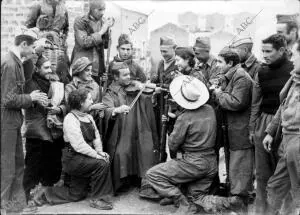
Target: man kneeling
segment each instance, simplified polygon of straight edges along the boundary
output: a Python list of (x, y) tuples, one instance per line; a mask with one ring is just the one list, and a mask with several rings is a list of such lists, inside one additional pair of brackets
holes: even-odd
[(197, 79), (190, 76), (183, 75), (174, 79), (170, 86), (170, 93), (175, 101), (182, 109), (182, 110), (176, 121), (173, 131), (169, 138), (169, 147), (172, 155), (178, 151), (182, 151), (182, 158), (178, 159), (173, 159), (155, 166), (148, 170), (146, 174), (146, 182), (152, 187), (140, 193), (140, 197), (151, 198), (157, 194), (162, 197), (180, 207), (179, 212), (188, 211), (189, 207), (189, 202), (178, 186), (182, 185), (186, 186), (188, 196), (194, 202), (205, 207), (205, 197), (208, 193), (212, 182), (217, 172), (217, 162), (214, 147), (216, 136), (216, 117), (213, 108), (209, 105), (205, 104), (209, 98), (209, 94), (205, 85)]

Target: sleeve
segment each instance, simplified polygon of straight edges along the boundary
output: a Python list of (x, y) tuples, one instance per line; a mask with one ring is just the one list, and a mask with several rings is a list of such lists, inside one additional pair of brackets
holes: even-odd
[(115, 118), (112, 115), (112, 113), (115, 108), (114, 101), (113, 97), (110, 92), (107, 92), (103, 98), (102, 102), (104, 102), (102, 103), (108, 107), (106, 108), (104, 114), (105, 112), (105, 118), (110, 119)]
[(274, 117), (270, 123), (268, 125), (265, 132), (269, 134), (273, 137), (275, 137), (277, 129), (280, 124), (281, 120), (281, 116), (282, 106), (284, 104), (281, 104)]
[(113, 79), (112, 68), (113, 62), (114, 61), (110, 62), (108, 68), (108, 72), (107, 77), (108, 75), (107, 86), (108, 86), (112, 83)]
[(248, 105), (250, 97), (251, 87), (251, 81), (249, 80), (245, 77), (241, 77), (234, 81), (233, 85), (233, 89), (231, 93), (224, 91), (222, 91), (216, 94), (217, 101), (221, 106), (223, 108), (232, 111), (238, 111), (246, 108)]
[(63, 124), (63, 130), (65, 138), (65, 141), (70, 143), (74, 150), (79, 153), (89, 156), (89, 157), (98, 158), (98, 155), (96, 151), (90, 146), (85, 142), (82, 132), (81, 133), (80, 122), (73, 115), (69, 114), (65, 117)]
[(253, 133), (255, 128), (255, 123), (258, 117), (259, 117), (260, 111), (260, 107), (262, 100), (262, 95), (261, 88), (259, 84), (258, 74), (257, 72), (254, 79), (254, 83), (252, 88), (252, 92), (251, 109), (251, 113), (250, 117), (249, 126), (250, 133)]
[(96, 32), (90, 35), (88, 35), (84, 25), (85, 25), (83, 19), (78, 17), (74, 22), (74, 27), (75, 39), (78, 44), (82, 47), (85, 48), (89, 48), (94, 47), (101, 44), (102, 42), (102, 35), (98, 32)]
[(170, 151), (174, 152), (177, 151), (180, 146), (181, 145), (183, 144), (189, 127), (189, 123), (188, 122), (184, 120), (182, 116), (179, 116), (175, 123), (173, 131), (170, 136), (169, 138), (169, 142), (168, 143)]
[(65, 20), (65, 25), (63, 29), (63, 32), (65, 36), (65, 39), (64, 37), (65, 41), (68, 35), (69, 29), (69, 18), (68, 13), (66, 10), (65, 16), (66, 22)]
[(3, 107), (13, 109), (20, 109), (24, 108), (25, 109), (31, 107), (32, 103), (32, 102), (31, 98), (29, 94), (19, 94), (19, 87), (23, 87), (18, 85), (16, 77), (16, 74), (14, 70), (14, 69), (16, 69), (11, 67), (6, 64), (3, 65), (1, 65), (1, 102)]
[(65, 96), (65, 104), (68, 104), (68, 98), (70, 93), (74, 90), (72, 86), (70, 85), (72, 84), (67, 84), (65, 87), (65, 94), (64, 92)]
[(147, 79), (142, 67), (141, 66), (137, 64), (137, 76), (142, 83), (145, 83)]
[(25, 20), (25, 25), (27, 28), (31, 28), (36, 27), (36, 23), (38, 18), (40, 14), (40, 12), (41, 6), (39, 4), (35, 4), (30, 7), (30, 9), (26, 22)]
[(94, 141), (93, 140), (93, 144), (94, 146), (96, 151), (99, 152), (103, 152), (103, 146), (100, 135), (94, 120), (93, 117), (90, 117), (90, 119), (92, 122), (95, 129), (95, 137), (96, 137)]

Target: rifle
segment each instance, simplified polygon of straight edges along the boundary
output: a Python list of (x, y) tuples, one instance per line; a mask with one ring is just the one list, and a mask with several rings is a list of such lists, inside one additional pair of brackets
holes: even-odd
[[(102, 75), (99, 74), (99, 99), (100, 101), (98, 102), (102, 102), (103, 97), (103, 93), (105, 94), (107, 87), (107, 80), (104, 81), (104, 83), (103, 83), (103, 79)], [(107, 54), (106, 58), (105, 69), (104, 73), (108, 73), (109, 61), (110, 52), (111, 46), (111, 28), (109, 28), (108, 31), (108, 45)], [(103, 121), (101, 117), (99, 117), (99, 124), (98, 122), (99, 128), (99, 133), (102, 134), (103, 134)], [(103, 85), (102, 87), (102, 83)]]
[[(160, 145), (160, 156), (159, 161), (161, 162), (165, 162), (167, 158), (167, 154), (165, 149), (166, 147), (166, 141), (167, 135), (166, 137), (167, 131), (167, 121), (163, 121), (165, 122), (162, 122), (161, 130)], [(169, 94), (170, 93), (166, 93), (164, 96), (162, 93), (160, 100), (160, 104), (161, 104), (160, 108), (162, 111), (163, 115), (168, 116), (169, 104), (168, 100)]]
[(227, 194), (228, 196), (230, 192), (230, 188), (229, 171), (229, 167), (230, 155), (229, 144), (228, 133), (228, 129), (227, 116), (224, 110), (222, 109), (221, 108), (222, 122), (222, 133), (223, 137), (224, 151), (225, 157), (226, 175), (226, 179), (225, 183)]

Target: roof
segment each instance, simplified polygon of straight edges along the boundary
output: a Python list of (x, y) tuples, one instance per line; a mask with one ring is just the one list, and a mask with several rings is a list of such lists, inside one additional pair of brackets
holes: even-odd
[(189, 33), (183, 28), (182, 28), (179, 26), (173, 23), (170, 23), (170, 22), (152, 31), (151, 34), (159, 31), (163, 29), (168, 27), (172, 27), (177, 29), (183, 32)]

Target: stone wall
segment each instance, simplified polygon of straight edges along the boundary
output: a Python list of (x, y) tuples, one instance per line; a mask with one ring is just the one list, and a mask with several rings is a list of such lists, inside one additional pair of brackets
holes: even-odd
[[(42, 0), (2, 0), (1, 5), (1, 56), (6, 53), (9, 48), (13, 45), (15, 33), (15, 29), (19, 26), (24, 25), (28, 14), (30, 6)], [(68, 10), (69, 16), (69, 21), (70, 27), (68, 41), (69, 51), (68, 49), (70, 55), (72, 49), (74, 45), (74, 38), (73, 25), (75, 17), (84, 14), (88, 9), (88, 0), (66, 0), (66, 5)]]

